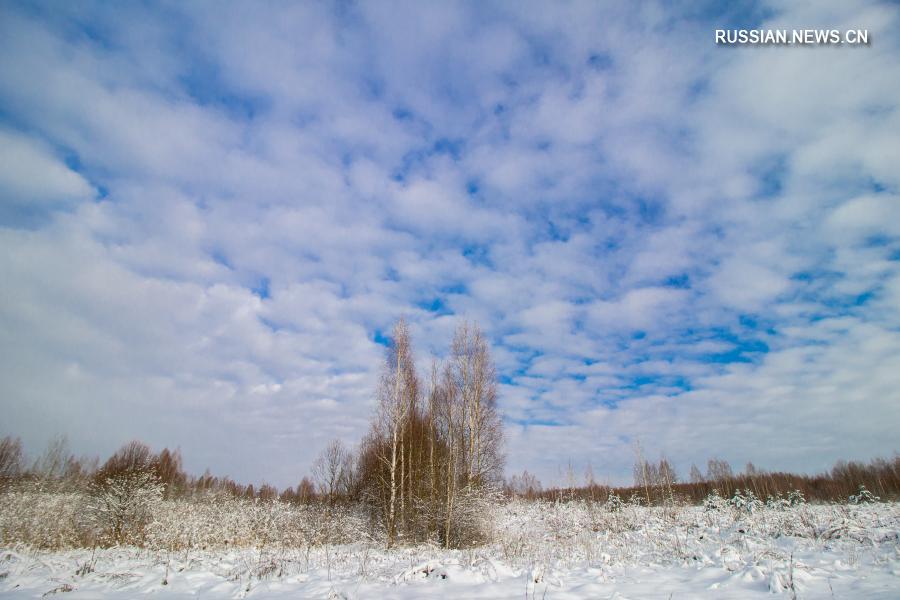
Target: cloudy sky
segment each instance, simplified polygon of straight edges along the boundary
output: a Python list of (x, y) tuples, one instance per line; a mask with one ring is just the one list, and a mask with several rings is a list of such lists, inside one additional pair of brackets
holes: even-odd
[[(866, 459), (895, 452), (900, 413), (900, 12), (897, 5), (840, 0), (790, 3), (711, 3), (325, 2), (1, 3), (0, 19), (0, 434), (18, 434), (33, 455), (54, 435), (66, 434), (74, 452), (105, 456), (130, 438), (183, 450), (188, 468), (284, 486), (296, 483), (329, 438), (355, 442), (366, 430), (386, 336), (397, 317), (408, 318), (422, 366), (445, 352), (454, 328), (464, 318), (477, 321), (492, 340), (507, 435), (508, 472), (527, 468), (552, 482), (570, 460), (579, 473), (589, 460), (601, 481), (628, 482), (637, 439), (649, 459), (667, 455), (681, 473), (713, 456), (772, 469), (819, 471), (840, 458)], [(713, 30), (724, 27), (869, 29), (870, 46), (716, 47)]]

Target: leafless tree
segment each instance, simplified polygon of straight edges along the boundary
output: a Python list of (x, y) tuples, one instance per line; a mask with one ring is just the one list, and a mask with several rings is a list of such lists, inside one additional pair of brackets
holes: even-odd
[(171, 498), (181, 493), (185, 489), (187, 482), (187, 476), (184, 472), (182, 466), (182, 458), (179, 450), (171, 451), (165, 447), (159, 454), (149, 460), (155, 474), (160, 483), (163, 487), (163, 494), (166, 499)]
[(690, 471), (690, 483), (694, 484), (698, 484), (704, 482), (704, 477), (699, 469), (696, 464), (692, 464)]
[(352, 454), (348, 451), (340, 440), (336, 439), (330, 442), (313, 463), (313, 476), (318, 486), (320, 492), (331, 505), (338, 498), (348, 494), (352, 473)]
[(714, 482), (721, 488), (719, 491), (726, 496), (730, 496), (732, 491), (732, 487), (731, 483), (734, 478), (731, 466), (726, 460), (714, 458), (708, 461), (707, 474), (707, 481)]
[[(520, 474), (513, 475), (508, 482), (508, 490), (513, 495), (531, 500), (537, 498), (540, 494), (542, 490), (542, 485), (536, 476), (525, 470)], [(589, 486), (593, 484), (593, 480), (590, 480)]]
[(502, 426), (497, 406), (496, 370), (483, 334), (478, 327), (463, 323), (457, 330), (451, 351), (449, 384), (455, 389), (454, 397), (458, 399), (461, 411), (461, 430), (463, 443), (460, 448), (463, 460), (464, 484), (479, 487), (500, 482), (504, 460), (502, 449)]
[(733, 473), (730, 464), (725, 460), (714, 458), (708, 461), (707, 475), (707, 479), (711, 481), (722, 481), (733, 478)]
[(405, 429), (418, 401), (418, 380), (416, 376), (408, 327), (401, 319), (394, 327), (378, 391), (378, 410), (373, 428), (373, 448), (382, 467), (376, 479), (380, 489), (376, 494), (387, 498), (382, 509), (383, 522), (387, 533), (389, 547), (394, 544), (397, 535), (398, 513), (405, 509), (406, 469), (404, 438)]
[(21, 440), (10, 436), (5, 436), (0, 442), (0, 481), (9, 480), (17, 477), (21, 474), (23, 466), (23, 454)]
[(58, 436), (50, 440), (45, 450), (35, 461), (30, 471), (40, 480), (46, 482), (61, 480), (65, 476), (66, 470), (66, 466), (71, 456), (68, 449), (68, 442), (66, 437), (62, 436)]

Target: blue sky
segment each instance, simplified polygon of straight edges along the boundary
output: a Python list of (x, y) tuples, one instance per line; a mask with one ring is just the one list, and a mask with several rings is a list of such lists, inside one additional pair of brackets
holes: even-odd
[[(553, 482), (569, 462), (615, 484), (628, 481), (638, 439), (649, 459), (667, 455), (681, 473), (713, 456), (766, 468), (817, 471), (841, 459), (894, 453), (900, 416), (900, 51), (898, 7), (887, 3), (842, 1), (781, 3), (429, 3), (3, 3), (0, 13), (0, 434), (18, 434), (34, 453), (53, 435), (66, 434), (74, 451), (106, 456), (129, 438), (183, 449), (188, 468), (284, 486), (296, 483), (329, 438), (358, 441), (368, 422), (386, 332), (398, 317), (408, 318), (423, 372), (433, 356), (441, 358), (460, 319), (476, 320), (492, 339), (507, 430), (508, 472), (526, 468)], [(869, 28), (872, 43), (865, 47), (716, 47), (716, 27)]]

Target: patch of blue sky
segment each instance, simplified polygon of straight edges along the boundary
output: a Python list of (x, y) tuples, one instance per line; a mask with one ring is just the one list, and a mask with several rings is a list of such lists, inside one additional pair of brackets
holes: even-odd
[(375, 343), (385, 347), (389, 347), (391, 342), (390, 337), (383, 332), (382, 330), (376, 329), (373, 334), (373, 340)]
[(20, 203), (10, 203), (3, 201), (2, 195), (0, 195), (0, 227), (11, 226), (19, 229), (30, 230), (37, 230), (49, 224), (52, 220), (52, 213), (43, 207), (37, 206), (27, 205)]
[(409, 109), (405, 107), (399, 106), (392, 109), (392, 115), (395, 120), (402, 121), (414, 121), (414, 113)]
[(750, 170), (750, 174), (758, 184), (756, 196), (761, 199), (770, 199), (778, 196), (782, 192), (785, 178), (788, 174), (788, 169), (787, 158), (783, 155), (777, 155), (769, 157)]
[(823, 311), (823, 317), (846, 314), (852, 313), (854, 309), (863, 306), (872, 299), (876, 297), (876, 292), (873, 290), (868, 290), (858, 294), (849, 294), (835, 295), (825, 298), (820, 298), (819, 302), (822, 306), (830, 311)]
[(431, 313), (435, 316), (449, 315), (454, 314), (453, 310), (447, 305), (445, 298), (439, 297), (432, 297), (434, 298), (425, 299), (415, 304), (419, 307)]
[(601, 406), (613, 410), (619, 409), (621, 401), (633, 395), (632, 393), (624, 393), (621, 389), (617, 390), (612, 388), (606, 388), (602, 390), (598, 390), (590, 403), (594, 406)]
[(460, 249), (462, 256), (466, 258), (468, 262), (474, 265), (492, 268), (494, 267), (491, 257), (491, 246), (487, 244), (464, 244)]
[(257, 318), (260, 323), (273, 332), (277, 332), (284, 328), (273, 320), (267, 318), (261, 315), (258, 315)]
[(648, 225), (660, 224), (665, 217), (665, 205), (657, 199), (641, 197), (636, 197), (632, 199), (633, 205), (636, 209), (642, 223)]
[(804, 285), (795, 286), (795, 295), (797, 299), (804, 300), (812, 300), (817, 301), (823, 294), (827, 294), (836, 284), (846, 276), (844, 273), (827, 268), (814, 268), (794, 273), (789, 277), (793, 281)]
[[(772, 319), (756, 314), (742, 314), (738, 316), (738, 323), (742, 329), (742, 333), (746, 336), (747, 332), (762, 333), (769, 335), (776, 335), (775, 323)], [(714, 330), (718, 332), (722, 330)]]
[(520, 365), (511, 371), (513, 377), (518, 377), (529, 376), (529, 366), (531, 362), (545, 355), (545, 352), (540, 349), (527, 345), (515, 342), (515, 333), (508, 333), (501, 341), (503, 348), (517, 357)]
[[(664, 361), (674, 364), (684, 359), (710, 364), (745, 363), (758, 363), (771, 349), (766, 340), (777, 334), (773, 324), (751, 315), (741, 315), (738, 319), (738, 326), (732, 328), (722, 327), (705, 328), (700, 330), (687, 328), (678, 333), (677, 343), (673, 344), (667, 339), (650, 339), (635, 332), (626, 348), (631, 360), (628, 364), (637, 364), (648, 361)], [(707, 342), (717, 342), (722, 344), (723, 349), (718, 351), (694, 351), (695, 346), (702, 349)]]
[(759, 340), (742, 340), (735, 343), (731, 349), (723, 352), (709, 353), (700, 356), (703, 362), (724, 364), (739, 363), (755, 363), (760, 361), (762, 356), (769, 352), (769, 347), (766, 343)]
[(564, 221), (551, 218), (547, 218), (546, 223), (544, 228), (546, 232), (546, 239), (553, 241), (565, 242), (569, 240), (572, 232), (570, 227)]
[(691, 289), (691, 279), (689, 274), (685, 273), (682, 273), (677, 275), (673, 275), (665, 278), (663, 282), (663, 286), (679, 289)]
[(401, 280), (399, 272), (397, 269), (390, 265), (387, 265), (384, 271), (384, 279), (388, 281), (397, 282)]
[(210, 256), (213, 261), (217, 264), (221, 265), (225, 267), (229, 270), (234, 270), (234, 266), (228, 257), (222, 249), (216, 249), (211, 252)]
[(613, 55), (607, 52), (601, 51), (595, 51), (590, 53), (586, 61), (587, 66), (592, 69), (598, 71), (608, 71), (613, 69), (615, 61)]
[(268, 111), (272, 105), (271, 100), (263, 96), (255, 96), (240, 92), (233, 87), (228, 85), (221, 77), (219, 67), (211, 61), (205, 61), (201, 55), (195, 55), (190, 69), (180, 75), (178, 81), (181, 87), (180, 91), (190, 97), (193, 102), (200, 106), (213, 108), (222, 112), (230, 118), (238, 120), (250, 120)]
[[(822, 269), (815, 271), (807, 271), (796, 273), (791, 277), (795, 281), (806, 283), (805, 287), (800, 288), (796, 294), (796, 299), (809, 303), (814, 309), (808, 316), (813, 321), (838, 315), (851, 313), (856, 308), (863, 306), (876, 295), (877, 290), (873, 288), (860, 293), (840, 293), (835, 290), (835, 285), (848, 276), (844, 273)], [(876, 236), (874, 245), (869, 247), (886, 248), (891, 244)], [(900, 249), (895, 254), (894, 260), (900, 259)]]
[(865, 247), (874, 248), (886, 247), (899, 241), (897, 237), (888, 235), (883, 233), (869, 235), (864, 239), (863, 244)]
[(466, 295), (468, 292), (467, 286), (461, 282), (457, 282), (449, 284), (440, 287), (439, 290), (440, 294), (445, 295)]
[(270, 279), (267, 277), (261, 277), (258, 281), (256, 285), (251, 288), (251, 291), (261, 299), (266, 299), (270, 298), (271, 294), (270, 289)]
[(776, 5), (766, 5), (762, 3), (750, 0), (738, 0), (731, 2), (723, 2), (716, 0), (704, 0), (700, 2), (679, 2), (679, 12), (687, 19), (710, 23), (717, 28), (738, 28), (749, 29), (756, 28), (778, 13)]
[(380, 100), (384, 97), (386, 87), (384, 81), (379, 78), (371, 76), (361, 77), (359, 82), (361, 90), (368, 99), (373, 100)]
[(632, 378), (620, 387), (624, 390), (633, 390), (643, 392), (650, 390), (669, 395), (690, 391), (693, 387), (690, 381), (687, 377), (680, 375), (658, 374), (643, 374)]
[(708, 78), (699, 78), (690, 84), (687, 91), (687, 97), (689, 101), (696, 101), (704, 98), (710, 89), (710, 83)]
[(853, 303), (856, 307), (862, 306), (872, 299), (877, 296), (874, 291), (868, 291), (861, 294), (857, 295)]
[(887, 186), (882, 182), (875, 179), (869, 178), (869, 188), (872, 192), (876, 193), (880, 193), (884, 192), (888, 190)]
[(53, 23), (65, 41), (77, 43), (88, 43), (103, 51), (114, 51), (118, 49), (118, 45), (115, 40), (116, 29), (112, 20), (108, 19), (94, 20), (77, 18), (77, 15), (70, 12), (56, 10), (50, 5), (41, 2), (23, 1), (17, 2), (13, 1), (6, 4), (17, 5), (20, 12), (30, 17)]
[(454, 139), (442, 137), (427, 146), (414, 149), (407, 152), (401, 159), (401, 163), (392, 174), (392, 179), (399, 182), (405, 181), (414, 173), (427, 166), (428, 162), (435, 156), (450, 156), (455, 162), (459, 160), (465, 147), (465, 141), (461, 139)]
[(72, 151), (66, 151), (63, 156), (63, 160), (66, 166), (71, 170), (80, 173), (82, 170), (82, 164), (81, 160), (79, 156), (76, 152)]

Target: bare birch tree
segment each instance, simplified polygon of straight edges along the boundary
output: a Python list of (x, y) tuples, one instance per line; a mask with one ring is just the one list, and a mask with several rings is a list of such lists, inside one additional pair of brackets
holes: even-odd
[(384, 524), (388, 539), (388, 546), (392, 546), (396, 540), (399, 505), (406, 500), (403, 496), (405, 472), (404, 453), (404, 430), (417, 401), (418, 387), (408, 329), (405, 321), (401, 320), (394, 327), (386, 361), (380, 384), (378, 397), (379, 403), (375, 426), (376, 434), (384, 439), (387, 443), (377, 445), (378, 457), (386, 471), (380, 478), (382, 486), (387, 488), (387, 505), (384, 509)]
[(321, 495), (325, 497), (329, 504), (334, 504), (336, 499), (347, 494), (350, 486), (352, 466), (352, 455), (345, 447), (340, 440), (336, 439), (330, 442), (313, 463), (312, 471)]

